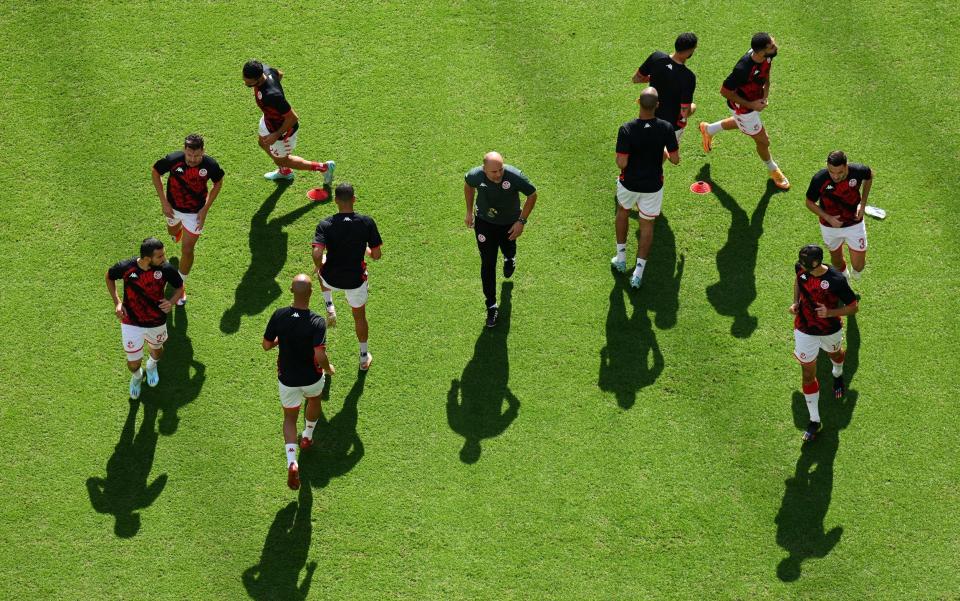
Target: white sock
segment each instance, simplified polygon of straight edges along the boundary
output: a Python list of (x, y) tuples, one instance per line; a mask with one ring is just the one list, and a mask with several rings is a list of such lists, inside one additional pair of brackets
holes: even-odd
[(843, 374), (843, 362), (838, 363), (831, 360), (832, 366), (832, 375), (837, 378)]
[(617, 243), (616, 246), (616, 256), (617, 260), (625, 262), (626, 258), (626, 244), (621, 244)]
[(311, 421), (307, 420), (305, 422), (305, 427), (303, 431), (302, 436), (304, 438), (312, 439), (314, 430), (316, 426), (318, 420)]
[(332, 290), (328, 290), (326, 291), (322, 291), (322, 293), (325, 303), (328, 307), (333, 305), (333, 301), (332, 294)]
[(646, 260), (644, 259), (637, 258), (636, 265), (633, 275), (639, 278), (643, 278), (642, 277), (646, 262)]
[(188, 274), (185, 274), (178, 270), (178, 273), (182, 280), (185, 282), (188, 276)]
[(769, 160), (764, 161), (768, 169), (768, 170), (772, 172), (777, 170), (778, 166), (776, 162), (772, 158)]
[(142, 379), (144, 374), (142, 368), (138, 368), (138, 370), (131, 375), (131, 381), (135, 380)]
[(359, 344), (360, 350), (360, 354), (362, 355), (366, 355), (368, 351), (368, 342), (360, 342)]
[(850, 275), (852, 275), (853, 279), (858, 280), (862, 277), (863, 270), (859, 271), (856, 270), (851, 267), (852, 268), (849, 268)]
[(708, 124), (706, 130), (709, 135), (714, 135), (722, 131), (722, 120), (714, 123)]
[(288, 467), (296, 462), (297, 444), (286, 444), (285, 449)]
[(814, 393), (804, 394), (805, 400), (807, 405), (810, 418), (810, 421), (819, 422), (821, 421), (818, 408), (819, 398), (819, 390)]
[(158, 362), (158, 361), (153, 358), (154, 357), (149, 357), (146, 362), (146, 368), (147, 370), (151, 370), (155, 369)]
[(842, 275), (849, 280), (851, 278), (851, 274), (850, 269), (851, 268), (847, 267), (843, 270)]

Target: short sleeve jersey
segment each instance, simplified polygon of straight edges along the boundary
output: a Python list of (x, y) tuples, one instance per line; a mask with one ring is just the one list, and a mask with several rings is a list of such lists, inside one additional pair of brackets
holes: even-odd
[(816, 311), (818, 303), (829, 309), (837, 309), (841, 302), (846, 305), (855, 304), (857, 300), (845, 277), (831, 266), (827, 266), (827, 271), (819, 277), (807, 272), (797, 262), (795, 266), (796, 282), (799, 292), (799, 308), (793, 325), (796, 329), (806, 334), (819, 336), (832, 334), (842, 329), (842, 321), (840, 317), (819, 318)]
[(159, 302), (165, 298), (164, 291), (167, 284), (177, 289), (183, 287), (183, 281), (177, 270), (168, 262), (158, 267), (152, 267), (146, 270), (141, 269), (135, 257), (118, 262), (108, 269), (107, 277), (112, 280), (123, 280), (123, 305), (125, 312), (121, 323), (148, 328), (166, 324), (167, 314), (160, 309)]
[[(723, 83), (723, 88), (735, 92), (747, 101), (754, 101), (763, 98), (763, 87), (769, 80), (769, 75), (772, 63), (772, 58), (766, 58), (759, 64), (754, 61), (752, 51), (745, 54), (736, 64), (731, 73)], [(728, 107), (738, 114), (745, 114), (751, 112), (751, 110), (729, 100), (727, 100)]]
[[(848, 173), (846, 178), (839, 182), (834, 182), (826, 168), (820, 170), (813, 177), (806, 193), (806, 198), (813, 202), (818, 203), (827, 214), (838, 218), (841, 222), (841, 227), (846, 227), (858, 224), (863, 220), (862, 215), (858, 221), (856, 214), (857, 208), (861, 201), (861, 187), (864, 181), (872, 179), (872, 170), (866, 165), (851, 162), (848, 166)], [(825, 226), (833, 227), (821, 218), (820, 223)]]
[(313, 245), (326, 248), (326, 260), (321, 270), (321, 275), (328, 284), (339, 289), (354, 289), (360, 287), (367, 278), (365, 254), (368, 245), (371, 249), (381, 246), (383, 242), (375, 222), (371, 217), (356, 213), (337, 213), (321, 221), (316, 229)]
[[(280, 75), (276, 69), (264, 64), (264, 74), (267, 80), (262, 84), (253, 88), (255, 100), (258, 107), (263, 111), (265, 124), (270, 133), (277, 131), (283, 123), (285, 115), (289, 113), (292, 109), (286, 98), (280, 82)], [(299, 122), (287, 133), (291, 134), (298, 129)]]
[(279, 352), (277, 361), (278, 381), (288, 387), (308, 386), (316, 383), (322, 376), (322, 370), (315, 361), (315, 348), (326, 346), (326, 325), (324, 319), (312, 311), (289, 306), (277, 309), (271, 317), (265, 329), (264, 338), (269, 341), (279, 340)]
[(678, 145), (673, 125), (662, 119), (638, 119), (622, 124), (619, 130), (616, 145), (616, 154), (629, 156), (627, 164), (618, 177), (625, 188), (635, 192), (657, 192), (663, 187), (663, 151), (665, 147), (668, 152), (678, 151)]
[(686, 121), (681, 121), (681, 107), (688, 107), (692, 104), (696, 83), (696, 78), (694, 74), (686, 65), (676, 62), (667, 54), (661, 51), (654, 51), (639, 68), (640, 73), (650, 77), (650, 85), (657, 90), (660, 103), (655, 113), (657, 117), (665, 120), (674, 125), (674, 129), (680, 129), (686, 126)]
[(475, 167), (465, 174), (465, 183), (477, 190), (475, 209), (476, 217), (492, 224), (505, 225), (513, 224), (520, 217), (521, 211), (520, 195), (529, 196), (536, 192), (536, 188), (521, 170), (511, 165), (505, 164), (503, 176), (500, 182), (494, 182), (487, 177), (483, 170), (482, 166)]
[(223, 178), (224, 172), (214, 158), (204, 155), (198, 166), (191, 167), (186, 164), (184, 151), (175, 151), (156, 161), (153, 167), (161, 175), (169, 173), (166, 191), (166, 198), (173, 208), (182, 213), (197, 213), (206, 203), (209, 181), (216, 183)]

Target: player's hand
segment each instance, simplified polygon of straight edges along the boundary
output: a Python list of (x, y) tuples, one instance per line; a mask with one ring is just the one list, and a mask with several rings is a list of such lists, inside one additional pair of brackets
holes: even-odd
[(474, 224), (474, 217), (473, 213), (467, 213), (465, 218), (464, 221), (467, 228), (473, 228)]
[(124, 308), (122, 302), (121, 302), (116, 305), (115, 309), (115, 313), (118, 318), (122, 320), (122, 319), (126, 313)]
[(837, 217), (830, 215), (826, 215), (825, 220), (832, 226), (830, 227), (839, 228), (842, 226), (842, 221)]
[(164, 201), (162, 204), (162, 211), (165, 217), (172, 219), (174, 218), (173, 208), (168, 202)]
[(198, 232), (202, 231), (207, 214), (207, 210), (202, 210), (197, 213), (196, 225), (197, 223), (197, 230)]
[(259, 139), (262, 146), (267, 147), (271, 146), (278, 140), (278, 136), (274, 134), (270, 134), (266, 136), (260, 136)]
[(650, 81), (650, 77), (644, 75), (638, 70), (634, 75), (632, 79), (633, 83), (637, 84), (642, 83), (646, 83)]
[(863, 219), (865, 210), (865, 203), (861, 203), (858, 207), (855, 215), (855, 219), (856, 221), (860, 221)]
[(791, 304), (788, 310), (790, 314), (797, 315), (799, 311), (799, 305), (798, 303), (795, 303)]
[(331, 376), (335, 374), (335, 369), (333, 365), (334, 364), (328, 364), (328, 367), (324, 369), (324, 373), (329, 376)]
[(512, 241), (517, 239), (524, 231), (524, 225), (518, 221), (513, 224), (509, 230), (509, 234), (508, 239)]
[(821, 303), (817, 303), (816, 310), (817, 316), (820, 318), (825, 318), (829, 317), (829, 310)]
[(161, 311), (165, 313), (169, 313), (172, 308), (172, 304), (166, 299), (162, 299), (158, 304)]

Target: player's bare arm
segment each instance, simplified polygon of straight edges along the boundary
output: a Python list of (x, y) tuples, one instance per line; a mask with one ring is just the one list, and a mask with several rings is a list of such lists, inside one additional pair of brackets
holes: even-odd
[(678, 165), (680, 161), (679, 150), (674, 151), (666, 154), (666, 158), (674, 165)]
[(799, 310), (799, 288), (797, 284), (796, 280), (794, 280), (793, 293), (793, 302), (789, 308), (789, 313), (796, 315)]
[(118, 319), (122, 319), (125, 313), (125, 311), (122, 302), (117, 293), (116, 284), (114, 280), (112, 280), (107, 274), (106, 281), (106, 286), (115, 307), (115, 313)]
[(284, 115), (284, 120), (280, 127), (274, 132), (266, 136), (262, 136), (260, 139), (263, 145), (268, 147), (275, 143), (289, 131), (292, 127), (298, 123), (298, 116), (292, 108), (289, 112)]
[(632, 78), (633, 83), (637, 84), (642, 83), (647, 83), (651, 80), (649, 75), (645, 75), (638, 69)]
[(875, 174), (871, 168), (870, 178), (863, 182), (861, 190), (861, 201), (857, 207), (856, 216), (857, 221), (862, 220), (866, 206), (867, 206), (869, 194)]
[(464, 221), (467, 228), (472, 228), (474, 224), (474, 209), (475, 189), (465, 182), (464, 187), (464, 194), (466, 206), (466, 215)]
[(208, 194), (204, 206), (199, 210), (197, 219), (198, 223), (198, 227), (202, 229), (204, 223), (209, 210), (219, 194), (222, 187), (223, 180), (222, 177), (219, 181), (215, 182)]
[(828, 214), (814, 201), (806, 197), (805, 201), (806, 207), (813, 213), (827, 222), (832, 227), (838, 228), (841, 227), (842, 223), (838, 218)]
[(510, 229), (508, 239), (513, 240), (517, 239), (523, 232), (525, 226), (523, 222), (527, 220), (535, 205), (537, 198), (537, 193), (535, 192), (526, 198), (524, 205), (521, 211), (520, 220), (513, 224)]
[(724, 87), (721, 88), (720, 94), (726, 99), (734, 103), (754, 111), (761, 111), (765, 106), (764, 102), (760, 100), (754, 101), (749, 101), (740, 96), (735, 90), (730, 90)]
[(324, 260), (325, 246), (318, 244), (314, 244), (312, 251), (312, 256), (318, 278), (323, 266)]
[(333, 366), (330, 363), (324, 347), (320, 346), (314, 348), (315, 364), (322, 368), (325, 374), (330, 375), (334, 375), (335, 371)]
[(279, 344), (279, 339), (275, 337), (272, 341), (265, 338), (262, 341), (262, 346), (265, 351), (268, 351), (278, 346)]
[(174, 291), (174, 294), (170, 298), (161, 300), (158, 304), (159, 308), (165, 313), (169, 313), (173, 307), (184, 296), (185, 290), (183, 286)]
[(373, 248), (367, 247), (366, 252), (366, 256), (368, 256), (374, 260), (380, 260), (382, 257), (382, 246), (378, 246)]
[(621, 153), (616, 153), (616, 164), (618, 168), (622, 170), (626, 168), (629, 160), (629, 154)]
[(819, 318), (834, 317), (842, 317), (852, 315), (858, 312), (859, 307), (857, 302), (856, 302), (834, 309), (828, 309), (824, 304), (817, 303), (816, 311)]
[(169, 218), (173, 218), (173, 209), (167, 200), (163, 186), (162, 175), (154, 168), (151, 169), (152, 180), (161, 203), (162, 210), (165, 216)]

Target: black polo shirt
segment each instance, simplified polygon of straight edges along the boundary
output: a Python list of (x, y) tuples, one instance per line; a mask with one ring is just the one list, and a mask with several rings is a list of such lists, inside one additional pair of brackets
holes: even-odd
[(493, 181), (486, 177), (481, 166), (476, 167), (465, 174), (465, 182), (472, 187), (477, 189), (475, 212), (476, 217), (490, 223), (503, 225), (512, 224), (517, 221), (521, 213), (520, 193), (529, 196), (536, 192), (536, 188), (525, 175), (516, 167), (505, 164), (503, 178), (499, 183)]

